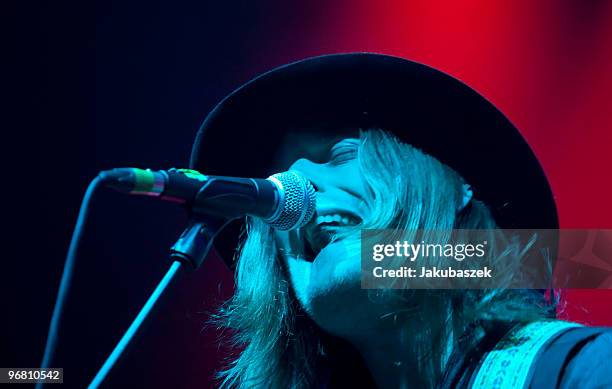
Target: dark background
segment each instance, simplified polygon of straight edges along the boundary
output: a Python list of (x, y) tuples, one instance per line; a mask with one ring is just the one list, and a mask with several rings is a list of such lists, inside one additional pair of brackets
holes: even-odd
[[(333, 1), (322, 2), (250, 1), (198, 2), (116, 1), (12, 3), (2, 15), (3, 59), (2, 86), (3, 184), (3, 234), (0, 367), (35, 367), (39, 364), (67, 248), (84, 190), (99, 170), (120, 166), (162, 168), (187, 166), (193, 135), (207, 112), (231, 90), (266, 69), (309, 56), (335, 52), (370, 51), (402, 56), (436, 67), (467, 82), (503, 110), (521, 130), (541, 160), (557, 198), (562, 227), (612, 228), (611, 131), (610, 107), (612, 84), (612, 3), (605, 1), (488, 2), (392, 1)], [(167, 251), (184, 227), (185, 214), (172, 205), (101, 191), (94, 200), (61, 332), (56, 366), (64, 368), (65, 383), (81, 388), (88, 383), (168, 267)], [(196, 272), (186, 276), (109, 381), (114, 387), (209, 387), (211, 374), (228, 352), (216, 344), (218, 333), (205, 324), (214, 308), (232, 293), (232, 278), (214, 255)], [(565, 291), (561, 316), (590, 324), (612, 324), (612, 294), (608, 291)]]

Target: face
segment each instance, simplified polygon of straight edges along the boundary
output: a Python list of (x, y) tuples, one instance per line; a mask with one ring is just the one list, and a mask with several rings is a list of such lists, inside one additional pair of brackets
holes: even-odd
[(366, 290), (361, 289), (360, 282), (361, 264), (359, 244), (351, 239), (334, 239), (337, 233), (350, 231), (358, 237), (360, 224), (369, 217), (372, 201), (367, 184), (360, 170), (357, 158), (359, 139), (343, 139), (331, 148), (328, 160), (323, 163), (315, 163), (305, 159), (301, 159), (292, 164), (289, 170), (297, 171), (311, 181), (316, 190), (317, 207), (312, 221), (303, 228), (291, 232), (275, 231), (277, 246), (286, 265), (295, 294), (307, 314), (322, 328), (335, 335), (347, 338), (364, 334), (385, 326), (383, 318), (396, 307), (391, 304), (372, 301)]

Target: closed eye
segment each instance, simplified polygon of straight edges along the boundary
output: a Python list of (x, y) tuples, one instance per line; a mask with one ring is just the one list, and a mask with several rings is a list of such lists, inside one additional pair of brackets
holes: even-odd
[(347, 162), (356, 158), (357, 154), (357, 147), (352, 144), (342, 144), (342, 142), (335, 146), (330, 150), (330, 154), (328, 159), (328, 163), (334, 165), (338, 165)]

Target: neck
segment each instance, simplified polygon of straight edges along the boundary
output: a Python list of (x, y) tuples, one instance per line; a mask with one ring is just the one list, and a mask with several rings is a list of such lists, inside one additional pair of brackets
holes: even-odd
[[(378, 387), (404, 389), (429, 387), (440, 379), (439, 375), (444, 371), (444, 367), (452, 349), (452, 336), (445, 336), (439, 347), (432, 348), (430, 358), (439, 359), (444, 363), (440, 372), (425, 371), (423, 360), (419, 361), (424, 356), (418, 354), (424, 351), (417, 349), (417, 342), (424, 341), (414, 336), (419, 330), (408, 325), (391, 331), (387, 329), (377, 332), (376, 336), (370, 336), (352, 340), (351, 343), (358, 349)], [(442, 334), (446, 332), (441, 329), (432, 329), (431, 334)], [(423, 325), (419, 323), (415, 325)]]

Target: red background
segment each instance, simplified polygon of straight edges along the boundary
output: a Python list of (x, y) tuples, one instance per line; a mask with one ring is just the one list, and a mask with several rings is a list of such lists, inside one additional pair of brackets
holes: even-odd
[[(302, 10), (304, 18), (297, 23), (277, 24), (279, 30), (267, 32), (272, 38), (262, 46), (254, 43), (253, 49), (262, 64), (279, 64), (314, 55), (337, 52), (367, 51), (400, 56), (426, 64), (443, 71), (467, 83), (495, 104), (520, 130), (540, 160), (551, 183), (557, 203), (561, 228), (612, 228), (612, 181), (610, 152), (612, 147), (612, 22), (612, 1), (451, 1), (427, 0), (413, 1), (387, 0), (375, 1), (328, 1), (314, 10)], [(562, 293), (564, 305), (561, 317), (595, 325), (612, 325), (612, 290), (569, 290)]]

